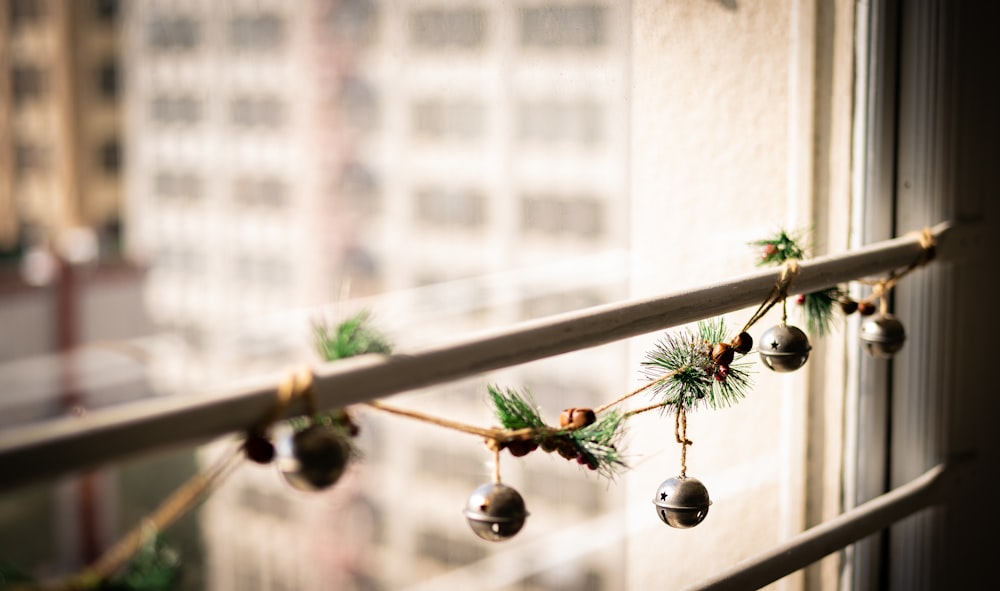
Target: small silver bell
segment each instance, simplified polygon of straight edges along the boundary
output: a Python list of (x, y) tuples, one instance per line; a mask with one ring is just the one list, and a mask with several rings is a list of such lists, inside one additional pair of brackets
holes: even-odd
[(779, 372), (789, 372), (797, 370), (805, 364), (809, 356), (811, 348), (807, 335), (799, 328), (782, 323), (767, 330), (761, 337), (758, 348), (762, 362), (771, 370)]
[(511, 538), (521, 530), (528, 515), (523, 498), (515, 489), (500, 483), (488, 483), (477, 488), (469, 498), (464, 512), (470, 527), (477, 536), (488, 541), (501, 541)]
[(862, 324), (860, 331), (860, 337), (866, 351), (875, 358), (890, 358), (902, 348), (906, 337), (903, 325), (896, 317), (890, 314), (883, 314), (876, 317), (869, 319)]
[(711, 503), (707, 489), (697, 478), (679, 476), (664, 481), (659, 487), (653, 500), (658, 514), (661, 520), (672, 527), (684, 529), (693, 527), (702, 522), (707, 515)]
[(350, 446), (343, 436), (323, 425), (313, 425), (294, 433), (285, 433), (277, 442), (275, 463), (287, 482), (296, 489), (307, 491), (313, 491), (330, 487), (338, 481), (344, 472), (350, 458)]

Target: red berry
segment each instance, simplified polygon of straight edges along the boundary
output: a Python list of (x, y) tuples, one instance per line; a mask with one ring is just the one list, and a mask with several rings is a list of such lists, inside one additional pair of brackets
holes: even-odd
[(509, 441), (506, 446), (512, 455), (516, 457), (522, 457), (538, 448), (538, 444), (532, 440), (519, 440), (517, 441)]
[(796, 303), (800, 305), (804, 304), (806, 300), (806, 295), (804, 294), (798, 294), (796, 297)]

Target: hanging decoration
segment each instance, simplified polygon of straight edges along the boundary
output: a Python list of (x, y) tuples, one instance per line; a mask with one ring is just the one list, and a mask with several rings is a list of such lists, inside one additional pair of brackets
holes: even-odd
[(475, 534), (484, 540), (494, 542), (507, 540), (519, 532), (523, 527), (528, 514), (524, 500), (517, 490), (502, 483), (500, 473), (500, 447), (492, 440), (487, 440), (494, 453), (494, 472), (493, 481), (479, 486), (468, 499), (464, 513), (470, 527)]
[(877, 317), (869, 319), (862, 324), (860, 331), (860, 337), (866, 351), (872, 356), (878, 358), (890, 358), (903, 348), (906, 336), (902, 322), (889, 313), (882, 313)]
[[(795, 301), (801, 306), (808, 331), (819, 336), (827, 334), (831, 329), (837, 309), (844, 310), (852, 307), (853, 303), (840, 286), (833, 286), (822, 290), (798, 295)], [(761, 248), (761, 255), (757, 262), (758, 266), (779, 266), (806, 260), (806, 249), (801, 245), (802, 237), (796, 233), (791, 233), (783, 229), (771, 237), (750, 243)], [(787, 313), (783, 313), (783, 323), (787, 320)]]
[[(706, 485), (687, 474), (687, 450), (693, 443), (687, 436), (687, 414), (703, 407), (716, 409), (732, 405), (744, 398), (752, 385), (746, 356), (754, 352), (754, 339), (749, 330), (780, 302), (782, 306), (782, 321), (761, 334), (756, 351), (765, 366), (777, 372), (791, 372), (805, 365), (812, 347), (805, 331), (787, 323), (787, 298), (805, 252), (793, 235), (781, 230), (776, 236), (752, 243), (762, 249), (759, 264), (783, 266), (778, 280), (746, 324), (731, 337), (722, 319), (703, 320), (696, 327), (665, 333), (646, 354), (640, 369), (646, 381), (642, 386), (598, 408), (568, 407), (559, 414), (558, 426), (547, 424), (530, 392), (488, 385), (487, 395), (500, 426), (484, 428), (389, 405), (375, 399), (364, 407), (479, 436), (494, 455), (494, 479), (476, 489), (467, 500), (463, 514), (475, 535), (487, 541), (506, 541), (522, 530), (529, 514), (522, 494), (500, 480), (500, 457), (503, 449), (519, 459), (541, 448), (611, 480), (626, 468), (620, 444), (628, 419), (651, 410), (674, 416), (674, 438), (681, 447), (679, 474), (662, 481), (652, 499), (659, 519), (674, 528), (687, 529), (705, 520), (712, 502)], [(259, 464), (275, 464), (284, 479), (296, 490), (319, 491), (335, 485), (359, 454), (352, 441), (360, 431), (347, 408), (319, 412), (312, 391), (312, 372), (304, 369), (293, 372), (278, 386), (276, 403), (256, 424), (249, 426), (239, 446), (184, 484), (85, 571), (50, 588), (66, 589), (168, 589), (176, 583), (177, 557), (160, 541), (159, 532), (197, 504), (245, 458)], [(888, 358), (900, 350), (907, 338), (902, 323), (888, 311), (888, 294), (903, 276), (933, 259), (935, 248), (930, 229), (922, 232), (920, 256), (912, 264), (870, 284), (871, 295), (854, 301), (840, 285), (798, 296), (809, 330), (821, 336), (829, 331), (836, 311), (873, 317), (862, 323), (861, 339), (866, 351), (875, 357)], [(369, 313), (362, 311), (335, 325), (313, 323), (316, 349), (326, 362), (368, 353), (387, 354), (393, 349), (384, 335), (371, 327)], [(643, 392), (651, 397), (651, 403), (626, 411), (617, 410), (618, 405)], [(14, 567), (3, 565), (0, 574), (13, 580), (22, 576)], [(303, 407), (304, 415), (281, 422), (294, 404)], [(27, 588), (41, 588), (26, 581)]]

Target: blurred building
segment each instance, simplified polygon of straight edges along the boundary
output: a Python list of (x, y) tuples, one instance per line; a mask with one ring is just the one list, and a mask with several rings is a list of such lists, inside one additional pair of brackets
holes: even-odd
[[(121, 160), (117, 14), (118, 4), (115, 0), (89, 0), (81, 2), (34, 0), (4, 0), (0, 5), (0, 144), (0, 249), (12, 256), (33, 246), (43, 246), (72, 257), (93, 256), (94, 233), (101, 238), (105, 248), (115, 249), (119, 225)], [(86, 227), (85, 234), (71, 232)]]
[[(276, 370), (302, 358), (304, 331), (280, 312), (309, 309), (349, 296), (346, 307), (362, 301), (382, 317), (399, 348), (621, 298), (628, 290), (622, 251), (627, 248), (627, 180), (628, 4), (607, 1), (529, 1), (501, 4), (480, 0), (393, 3), (362, 0), (188, 2), (151, 0), (124, 4), (127, 124), (127, 250), (150, 266), (145, 300), (157, 324), (183, 336), (188, 349), (178, 371), (161, 374), (176, 387), (206, 386), (252, 371)], [(488, 480), (490, 456), (476, 440), (392, 418), (365, 415), (362, 466), (329, 493), (307, 498), (288, 490), (272, 471), (248, 466), (209, 499), (203, 514), (209, 580), (214, 588), (398, 588), (475, 563), (506, 549), (479, 541), (468, 529), (460, 512), (473, 488)], [(557, 458), (532, 457), (530, 462), (505, 462), (504, 478), (523, 490), (534, 516), (522, 536), (540, 538), (614, 507), (620, 498), (604, 482)], [(626, 351), (624, 346), (536, 364), (496, 377), (531, 388), (552, 421), (565, 405), (597, 404), (626, 382)], [(622, 572), (614, 551), (564, 557), (565, 572), (520, 557), (521, 588), (612, 588)], [(482, 423), (484, 382), (479, 380), (416, 395), (424, 410)], [(405, 324), (420, 331), (396, 333)]]
[[(121, 348), (122, 341), (148, 335), (153, 330), (141, 301), (142, 273), (121, 260), (120, 244), (122, 147), (118, 2), (114, 0), (0, 0), (0, 343), (0, 388), (3, 392), (0, 429), (155, 395), (136, 356), (144, 352), (142, 347)], [(193, 473), (193, 454), (181, 452), (31, 486), (0, 496), (0, 558), (45, 579), (80, 568), (117, 537), (169, 486)], [(185, 552), (198, 553), (196, 524), (188, 522), (173, 530), (173, 544)], [(147, 470), (158, 474), (159, 486), (148, 487)], [(118, 348), (77, 347), (117, 341)]]

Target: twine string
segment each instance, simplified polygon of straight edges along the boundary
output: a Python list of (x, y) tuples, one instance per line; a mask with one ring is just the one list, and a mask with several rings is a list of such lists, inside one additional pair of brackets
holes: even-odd
[(494, 456), (493, 469), (494, 467), (493, 479), (494, 483), (498, 485), (501, 481), (500, 462), (500, 446), (497, 445), (493, 446)]
[(681, 448), (680, 461), (681, 467), (680, 478), (686, 478), (686, 466), (687, 447), (694, 443), (686, 437), (687, 425), (685, 408), (681, 404), (675, 413), (675, 438), (677, 443), (681, 444)]
[[(192, 509), (225, 480), (239, 465), (244, 456), (241, 452), (241, 445), (228, 450), (206, 469), (194, 475), (182, 484), (95, 561), (78, 574), (55, 586), (59, 589), (86, 589), (93, 588), (116, 573), (142, 548), (151, 542), (159, 532), (163, 531)], [(282, 417), (290, 405), (297, 399), (303, 399), (309, 414), (316, 414), (316, 402), (312, 393), (313, 375), (309, 368), (301, 368), (288, 374), (276, 390), (276, 401), (254, 428), (263, 433), (270, 429), (271, 425)]]
[(788, 291), (794, 279), (798, 274), (800, 270), (798, 261), (794, 259), (786, 260), (778, 279), (768, 295), (744, 326), (740, 332), (746, 332), (757, 322), (770, 311), (771, 308), (780, 301), (783, 303), (783, 321), (787, 320), (787, 311), (784, 306), (784, 302), (788, 295)]
[(594, 412), (598, 414), (622, 402), (655, 386), (665, 381), (677, 373), (678, 369), (667, 373), (656, 379), (651, 381), (636, 389), (628, 393), (623, 395), (618, 398), (595, 409)]
[(930, 227), (926, 227), (919, 233), (919, 243), (921, 250), (913, 262), (902, 268), (890, 272), (887, 277), (873, 281), (860, 281), (860, 283), (870, 285), (873, 293), (859, 301), (872, 304), (878, 299), (880, 306), (880, 314), (888, 314), (888, 296), (890, 292), (903, 277), (933, 260), (936, 255), (936, 239)]

